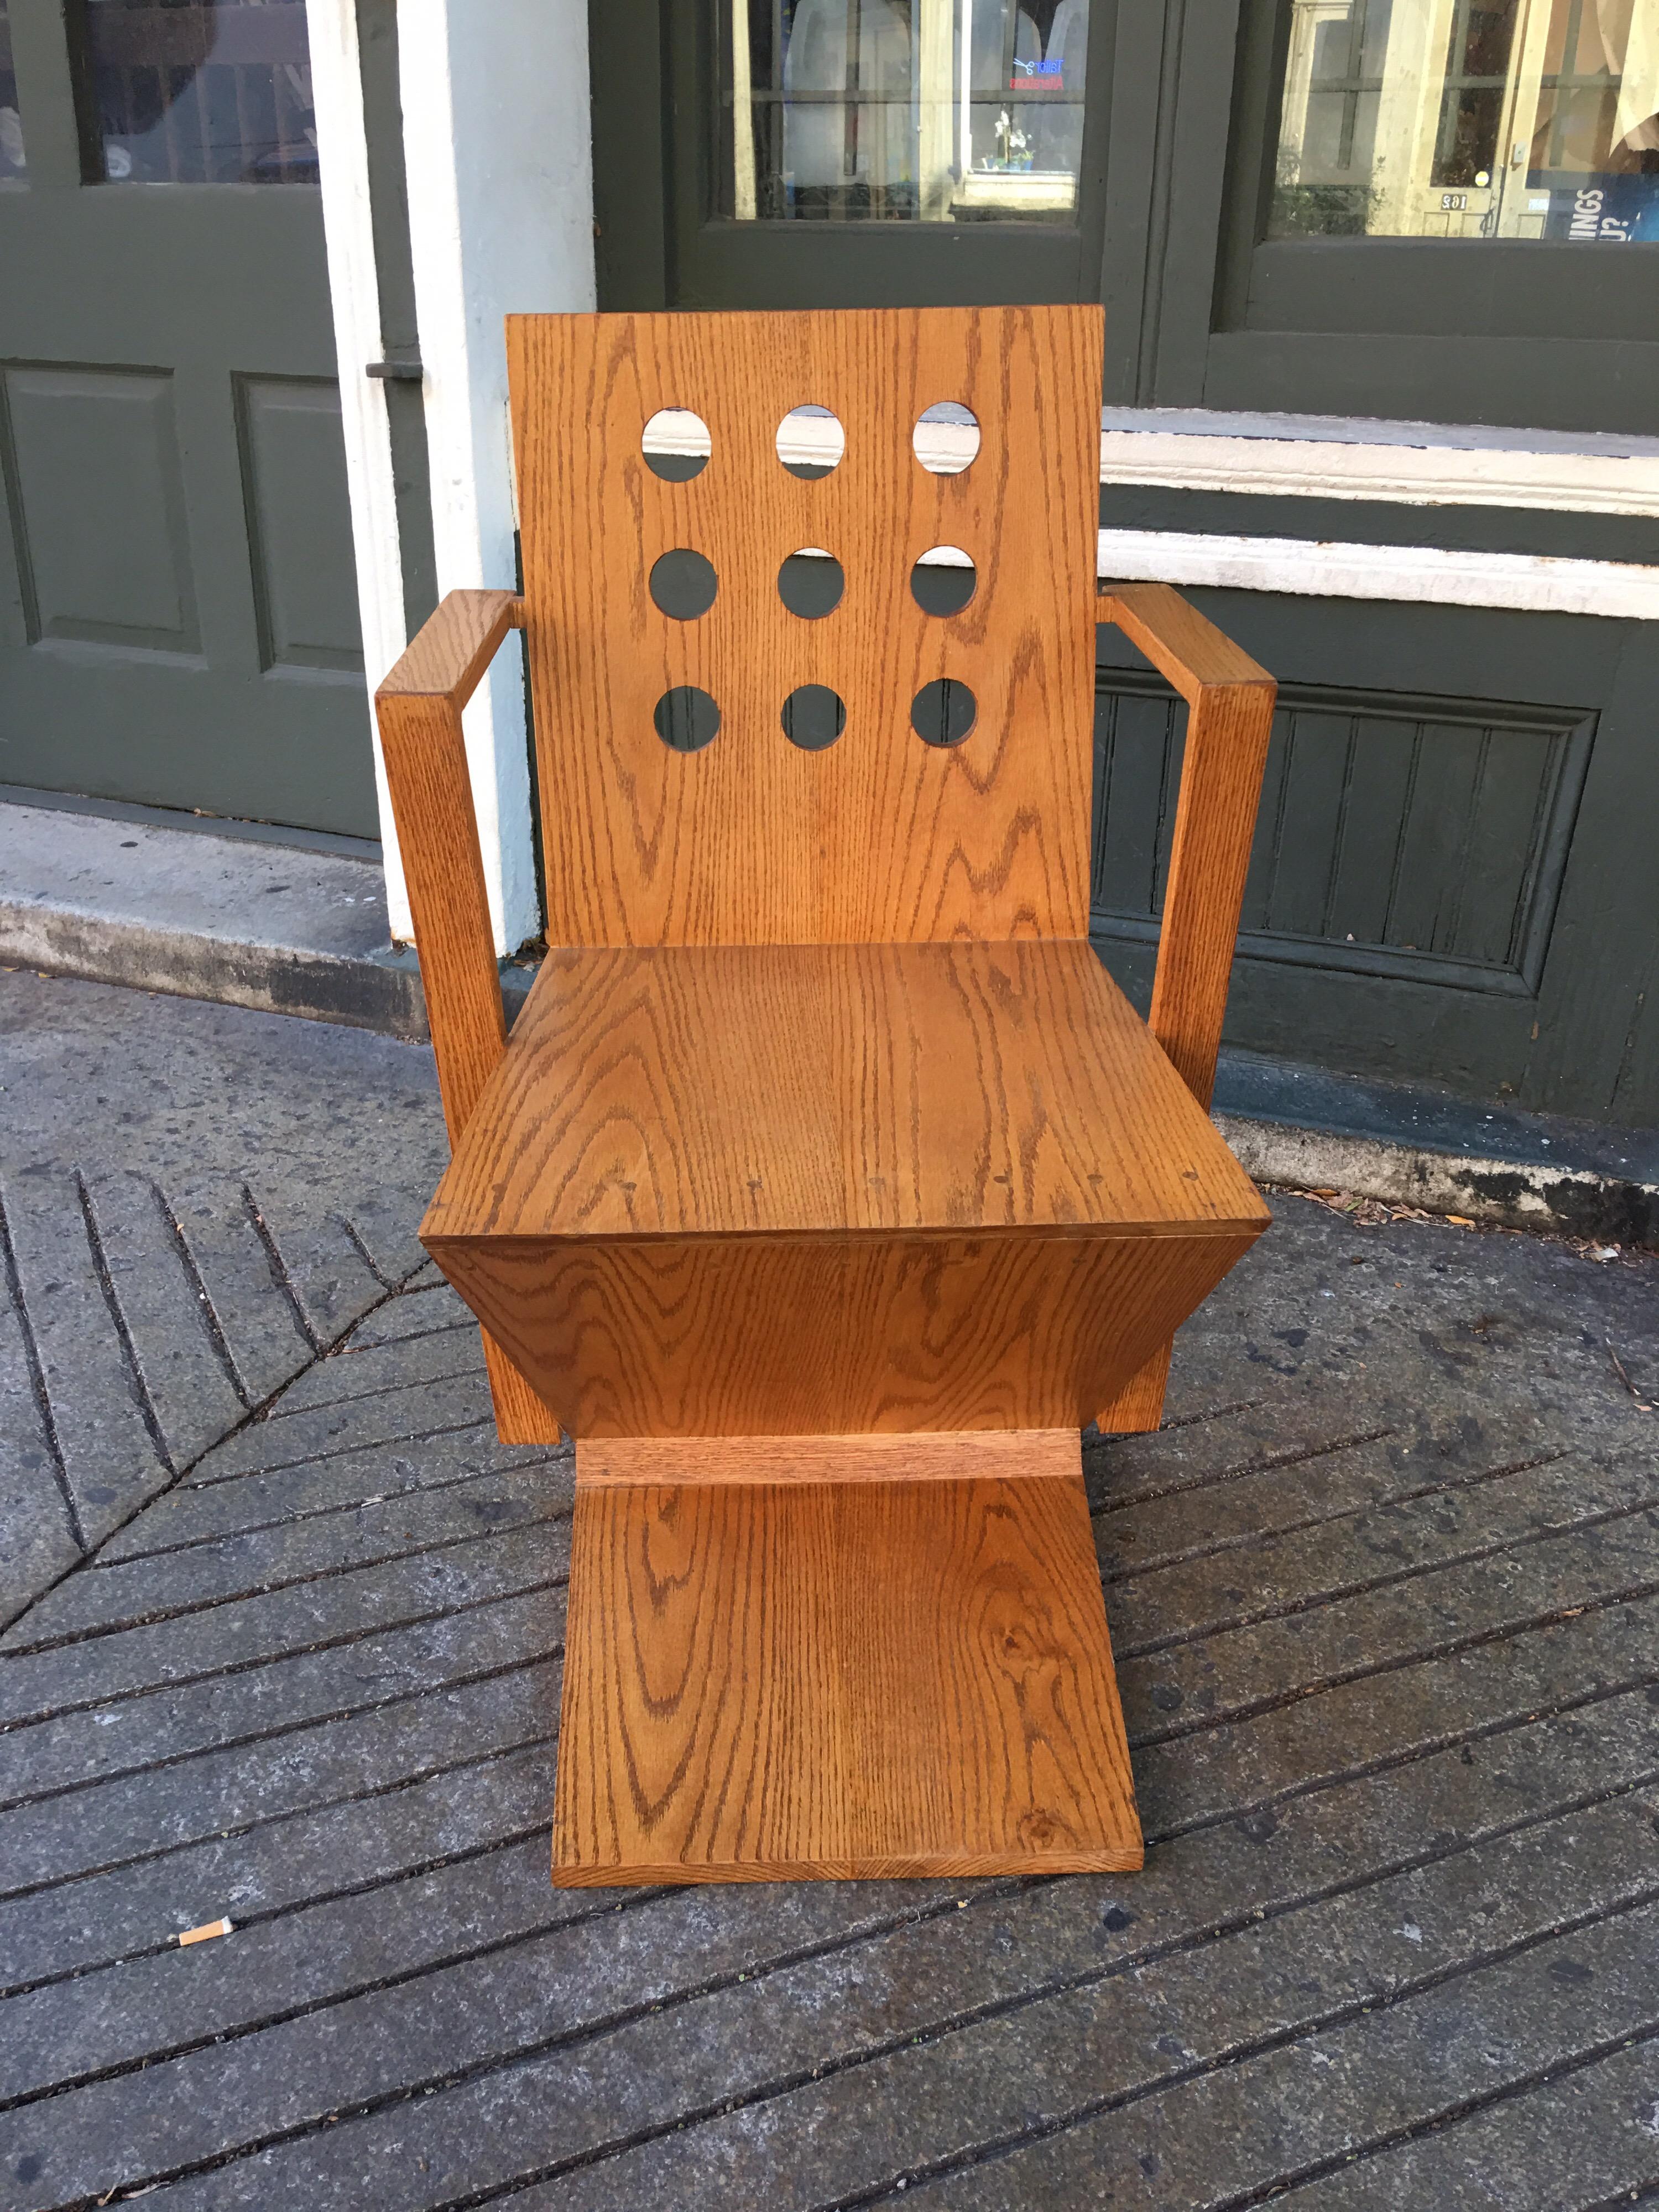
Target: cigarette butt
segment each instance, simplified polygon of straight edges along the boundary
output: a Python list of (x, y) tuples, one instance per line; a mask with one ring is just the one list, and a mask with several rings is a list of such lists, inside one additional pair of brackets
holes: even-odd
[(1444, 1218), (1452, 1225), (1472, 1228), (1475, 1226), (1474, 1221), (1466, 1217), (1449, 1214)]
[(182, 1931), (177, 1940), (181, 1948), (228, 1935), (233, 1930), (233, 1923), (229, 1918), (225, 1917)]

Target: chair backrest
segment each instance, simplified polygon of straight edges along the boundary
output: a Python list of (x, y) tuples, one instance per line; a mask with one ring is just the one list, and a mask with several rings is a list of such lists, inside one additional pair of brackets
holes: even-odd
[[(555, 945), (877, 942), (1086, 933), (1103, 317), (1098, 307), (995, 309), (510, 317), (508, 343), (527, 636), (544, 837), (549, 939)], [(781, 421), (800, 405), (831, 411), (844, 432), (844, 455), (828, 474), (793, 473), (777, 450)], [(958, 474), (925, 466), (912, 447), (917, 419), (940, 402), (969, 410), (979, 428), (978, 453)], [(846, 578), (841, 602), (820, 620), (789, 611), (779, 592), (782, 564), (808, 550), (834, 556)], [(672, 550), (704, 556), (717, 588), (706, 612), (682, 621), (653, 601), (653, 568)], [(913, 568), (936, 548), (967, 555), (977, 574), (972, 599), (953, 616), (926, 612), (912, 592)], [(687, 410), (708, 428), (709, 457), (695, 476), (646, 452), (646, 427), (663, 410)], [(845, 726), (817, 750), (800, 743), (823, 697), (786, 703), (809, 685), (838, 695)], [(821, 417), (788, 458), (828, 452)], [(832, 572), (798, 562), (790, 574), (822, 583)], [(965, 424), (940, 442), (972, 444)]]

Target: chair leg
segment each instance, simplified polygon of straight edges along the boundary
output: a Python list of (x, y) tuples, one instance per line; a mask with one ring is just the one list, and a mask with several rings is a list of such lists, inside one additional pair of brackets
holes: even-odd
[(480, 1330), (499, 1438), (503, 1444), (557, 1446), (563, 1434), (556, 1418), (489, 1333)]
[(1076, 1431), (637, 1442), (580, 1439), (555, 1816), (553, 1879), (560, 1886), (1132, 1870), (1142, 1863), (1141, 1842)]
[(1097, 1417), (1098, 1429), (1103, 1434), (1145, 1432), (1157, 1430), (1160, 1425), (1173, 1345), (1167, 1343), (1123, 1385)]

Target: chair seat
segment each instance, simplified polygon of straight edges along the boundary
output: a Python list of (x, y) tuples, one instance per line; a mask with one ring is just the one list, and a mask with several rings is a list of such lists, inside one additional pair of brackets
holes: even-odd
[(1085, 941), (1030, 939), (1002, 943), (559, 950), (548, 957), (423, 1225), (428, 1237), (579, 1238), (1043, 1231), (1255, 1236), (1269, 1218), (1255, 1190)]
[(580, 1438), (1076, 1427), (1093, 1419), (1224, 1275), (1269, 1219), (1253, 1187), (1085, 942), (560, 951), (550, 957), (463, 1136), (421, 1231), (432, 1255), (556, 1418)]

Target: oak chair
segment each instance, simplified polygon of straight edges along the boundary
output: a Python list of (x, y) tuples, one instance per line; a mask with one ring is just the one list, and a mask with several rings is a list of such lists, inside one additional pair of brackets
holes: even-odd
[[(1080, 1463), (1079, 1427), (1156, 1428), (1173, 1334), (1270, 1218), (1206, 1115), (1273, 700), (1272, 679), (1166, 586), (1096, 587), (1101, 312), (1043, 309), (520, 317), (507, 325), (525, 591), (452, 592), (379, 690), (378, 710), (453, 1156), (421, 1234), (481, 1323), (500, 1433), (513, 1443), (575, 1441), (576, 1493), (554, 1833), (554, 1880), (569, 1884), (1132, 1869), (1142, 1849)], [(1095, 630), (1116, 622), (1188, 702), (1189, 716), (1152, 1012), (1143, 1026), (1087, 942)], [(526, 633), (538, 765), (550, 952), (507, 1039), (461, 735), (461, 706), (511, 628)], [(775, 434), (799, 402), (834, 412), (846, 450), (827, 475), (784, 465)], [(912, 428), (939, 401), (972, 410), (980, 450), (957, 474), (921, 465)], [(665, 477), (642, 436), (661, 410), (690, 410), (708, 430), (707, 465)], [(842, 563), (840, 605), (808, 620), (780, 598), (783, 564), (809, 550)], [(655, 564), (673, 550), (713, 564), (713, 604), (682, 620), (653, 599)], [(972, 561), (973, 595), (949, 617), (918, 604), (912, 569), (938, 548)], [(804, 743), (799, 692), (841, 709)]]

